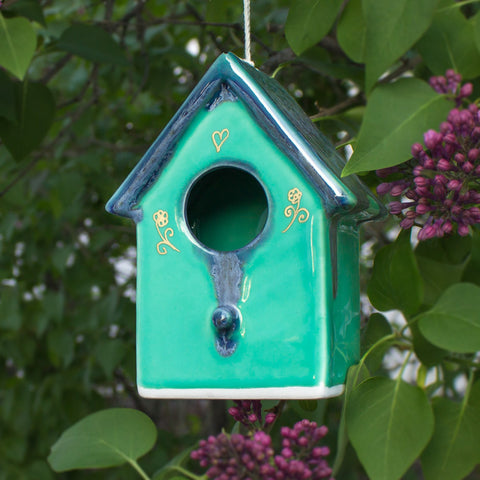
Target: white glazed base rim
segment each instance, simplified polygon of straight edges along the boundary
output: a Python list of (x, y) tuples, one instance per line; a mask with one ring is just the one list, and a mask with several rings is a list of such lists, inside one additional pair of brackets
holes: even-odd
[(288, 387), (250, 388), (222, 389), (224, 388), (195, 388), (191, 389), (173, 388), (147, 388), (138, 386), (138, 391), (141, 397), (159, 399), (230, 399), (234, 400), (249, 399), (286, 399), (288, 400), (329, 398), (341, 395), (344, 391), (345, 385), (341, 384), (329, 387), (322, 385), (307, 387), (292, 386)]

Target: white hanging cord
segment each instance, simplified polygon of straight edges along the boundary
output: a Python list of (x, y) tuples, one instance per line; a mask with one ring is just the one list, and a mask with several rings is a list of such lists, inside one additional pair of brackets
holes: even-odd
[(250, 0), (243, 0), (244, 8), (244, 33), (245, 55), (245, 60), (252, 65), (255, 65), (251, 58), (251, 36), (250, 29), (251, 31), (250, 22)]

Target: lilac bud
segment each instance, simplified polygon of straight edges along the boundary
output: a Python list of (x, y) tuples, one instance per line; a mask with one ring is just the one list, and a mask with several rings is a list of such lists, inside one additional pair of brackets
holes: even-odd
[(377, 170), (376, 173), (379, 178), (385, 178), (391, 175), (391, 174), (399, 172), (399, 168), (395, 166), (393, 167), (389, 167)]
[(471, 103), (470, 105), (469, 103), (468, 109), (473, 115), (477, 114), (478, 110), (479, 110), (477, 105), (473, 103)]
[(453, 127), (451, 123), (449, 122), (442, 122), (440, 126), (440, 132), (444, 134), (451, 133), (453, 132)]
[(458, 225), (458, 234), (461, 236), (467, 236), (469, 233), (469, 229), (468, 225), (467, 225), (460, 223)]
[(470, 162), (466, 161), (462, 166), (462, 170), (466, 173), (471, 173), (474, 169), (474, 165)]
[(257, 416), (253, 413), (249, 414), (247, 418), (248, 418), (248, 419), (251, 423), (255, 423), (258, 420)]
[(447, 220), (443, 223), (442, 228), (444, 233), (448, 235), (448, 234), (452, 233), (453, 229), (452, 223), (448, 220)]
[(480, 139), (480, 127), (475, 127), (473, 131), (472, 132), (472, 139), (476, 140)]
[(413, 200), (417, 200), (418, 198), (418, 197), (417, 193), (413, 190), (409, 190), (405, 192), (405, 196), (410, 199)]
[(461, 123), (468, 125), (469, 124), (473, 122), (473, 117), (471, 113), (467, 110), (461, 110), (459, 113), (459, 115)]
[(414, 220), (409, 218), (404, 218), (400, 223), (400, 227), (404, 229), (408, 229), (412, 227), (414, 224)]
[(394, 185), (391, 189), (390, 193), (391, 193), (392, 196), (400, 196), (403, 192), (405, 189), (406, 188), (402, 185)]
[(392, 184), (390, 183), (384, 183), (386, 182), (379, 184), (376, 189), (378, 195), (384, 195), (388, 193), (392, 188)]
[[(312, 457), (317, 458), (324, 456), (323, 449), (320, 447), (314, 447), (312, 450)], [(327, 454), (328, 456), (328, 453)]]
[(478, 159), (480, 153), (480, 149), (476, 148), (473, 148), (469, 150), (468, 155), (468, 159), (472, 162), (473, 162)]
[(414, 178), (414, 182), (417, 186), (421, 187), (425, 187), (430, 185), (430, 180), (424, 177), (419, 176)]
[(431, 225), (426, 225), (419, 231), (418, 235), (418, 239), (422, 241), (425, 240), (429, 239), (434, 237), (436, 233), (436, 228)]
[(473, 190), (470, 190), (468, 193), (470, 194), (470, 198), (472, 202), (477, 204), (480, 203), (480, 193)]
[(274, 413), (270, 412), (266, 414), (265, 419), (265, 425), (270, 425), (275, 422), (276, 416)]
[(471, 95), (473, 91), (473, 87), (472, 83), (465, 83), (461, 88), (459, 93), (459, 97), (462, 98), (467, 97)]
[[(457, 74), (456, 73), (454, 69), (447, 69), (446, 71), (446, 75), (445, 75), (447, 79), (451, 79), (450, 80), (455, 78)], [(460, 79), (459, 81), (461, 81), (461, 76)]]
[[(411, 152), (413, 157), (416, 158), (422, 153), (423, 153), (423, 146), (419, 143), (414, 143), (411, 148)], [(378, 175), (378, 172), (377, 173)]]
[(443, 138), (444, 142), (448, 144), (452, 144), (457, 142), (456, 136), (452, 133), (447, 133)]
[(460, 123), (460, 112), (456, 107), (449, 112), (448, 117), (447, 117), (449, 122), (454, 126), (454, 128), (458, 126)]
[(228, 409), (228, 413), (233, 417), (236, 419), (240, 414), (240, 410), (236, 407), (232, 407)]
[(417, 194), (421, 197), (427, 197), (430, 195), (430, 191), (429, 188), (425, 187), (417, 187), (415, 190)]
[(475, 223), (479, 223), (480, 221), (480, 208), (476, 207), (471, 207), (469, 210), (471, 217), (475, 222)]
[(398, 201), (396, 202), (391, 202), (389, 205), (389, 209), (391, 214), (397, 215), (401, 213), (404, 207), (402, 203)]
[(287, 448), (283, 448), (281, 452), (284, 458), (291, 458), (293, 455), (293, 451), (291, 449)]
[(457, 153), (454, 158), (457, 163), (459, 164), (463, 164), (465, 160), (465, 156), (461, 153)]
[(456, 179), (451, 179), (447, 184), (447, 188), (450, 190), (455, 191), (459, 191), (462, 187), (462, 182)]
[(443, 158), (439, 160), (437, 164), (437, 168), (442, 171), (448, 171), (451, 169), (451, 165), (449, 161)]
[(444, 185), (448, 183), (448, 179), (443, 175), (438, 175), (435, 175), (433, 182), (434, 184), (439, 185)]
[(441, 143), (443, 136), (435, 131), (431, 129), (424, 134), (424, 142), (427, 147), (431, 150), (435, 148), (439, 143)]
[(416, 213), (420, 215), (426, 214), (426, 213), (430, 211), (430, 207), (429, 207), (426, 205), (422, 204), (418, 204), (416, 207)]
[(303, 447), (306, 447), (308, 444), (309, 443), (308, 438), (303, 436), (298, 439), (297, 444)]
[(414, 176), (418, 176), (423, 172), (424, 168), (421, 165), (417, 165), (413, 168), (413, 172), (412, 170)]
[(435, 169), (435, 163), (429, 156), (425, 157), (423, 164), (424, 168), (427, 169), (431, 170)]

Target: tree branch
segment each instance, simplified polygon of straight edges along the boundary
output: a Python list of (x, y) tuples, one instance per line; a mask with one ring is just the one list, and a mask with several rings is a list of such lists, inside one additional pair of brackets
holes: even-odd
[(49, 69), (47, 71), (43, 76), (40, 81), (44, 84), (48, 83), (63, 67), (65, 67), (70, 60), (73, 56), (72, 54), (66, 54)]
[(321, 118), (330, 116), (335, 115), (355, 105), (360, 104), (365, 104), (366, 100), (363, 92), (360, 92), (354, 96), (348, 98), (332, 107), (328, 108), (319, 108), (319, 112), (317, 114), (310, 116), (310, 120), (314, 121)]

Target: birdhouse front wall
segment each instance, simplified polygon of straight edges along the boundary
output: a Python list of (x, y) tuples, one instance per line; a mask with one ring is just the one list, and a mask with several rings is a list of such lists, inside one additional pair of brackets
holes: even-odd
[[(232, 395), (221, 393), (230, 389), (263, 389), (261, 397), (268, 398), (266, 390), (297, 387), (317, 389), (335, 387), (340, 376), (345, 373), (345, 365), (337, 361), (341, 374), (334, 374), (334, 338), (342, 335), (343, 319), (348, 318), (348, 311), (336, 324), (332, 317), (334, 309), (328, 220), (317, 192), (256, 121), (242, 101), (223, 101), (213, 109), (204, 108), (198, 112), (175, 147), (160, 176), (139, 201), (144, 218), (137, 224), (138, 253), (137, 326), (137, 365), (139, 390), (146, 396), (186, 396), (169, 393), (169, 389), (205, 391), (204, 397), (224, 398)], [(249, 244), (232, 252), (221, 252), (205, 245), (196, 237), (186, 215), (193, 186), (208, 174), (220, 168), (238, 169), (251, 175), (262, 187), (267, 200), (266, 220), (262, 230)], [(212, 313), (222, 303), (224, 295), (234, 296), (241, 316), (234, 353), (222, 356), (216, 347)], [(339, 255), (353, 258), (348, 239)], [(222, 241), (222, 227), (213, 235)], [(229, 288), (218, 284), (230, 278)], [(341, 295), (349, 296), (350, 283)], [(239, 279), (231, 281), (234, 270)], [(251, 390), (245, 397), (253, 398)]]

